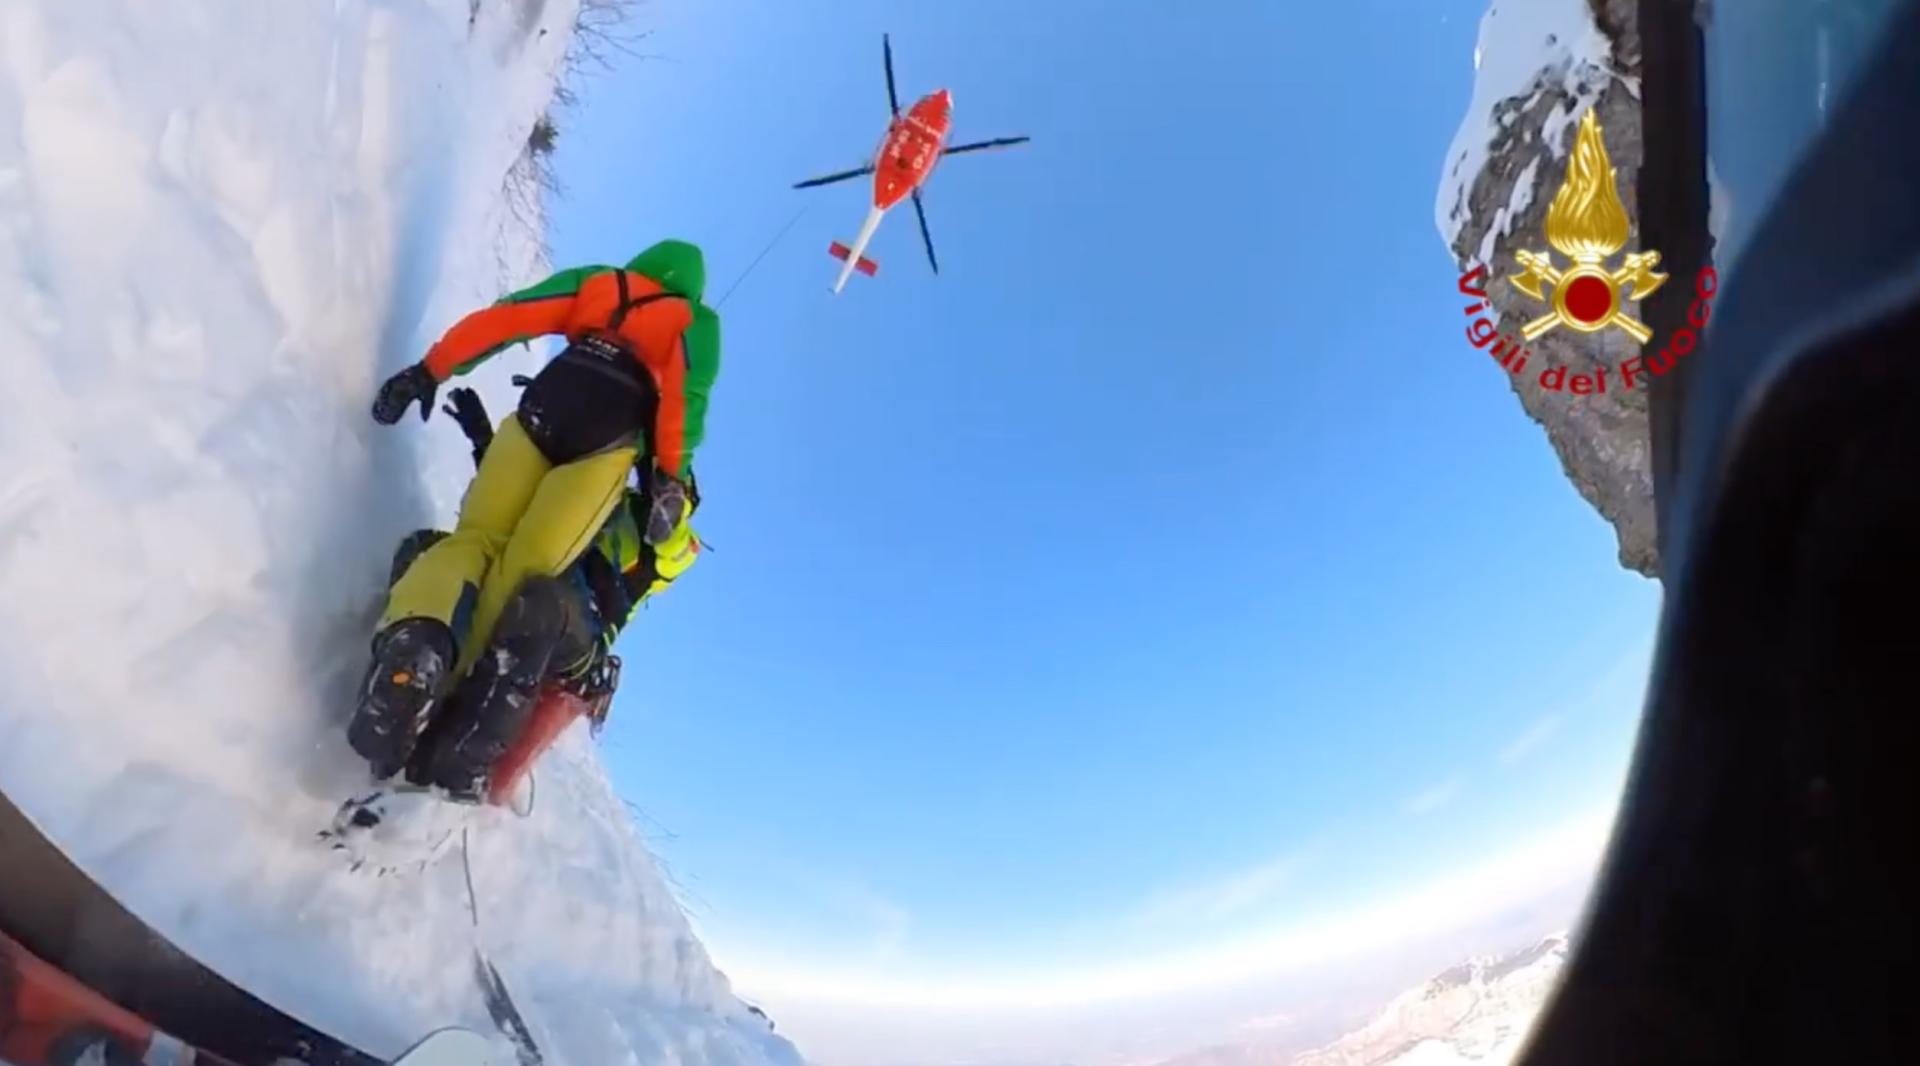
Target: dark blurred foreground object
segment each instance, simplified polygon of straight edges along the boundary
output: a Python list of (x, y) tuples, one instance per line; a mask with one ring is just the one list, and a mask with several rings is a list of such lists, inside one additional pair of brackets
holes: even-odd
[[(1670, 465), (1658, 485), (1666, 598), (1645, 712), (1623, 808), (1564, 983), (1543, 1014), (1521, 1066), (1920, 1062), (1920, 646), (1920, 0), (1883, 4), (1877, 43), (1722, 279), (1706, 342), (1665, 387), (1670, 419), (1655, 418), (1655, 453)], [(1658, 92), (1698, 92), (1700, 74), (1655, 67), (1658, 62), (1699, 62), (1700, 48), (1686, 45), (1691, 4), (1642, 0), (1648, 114), (1689, 103)]]
[(12, 1066), (207, 1066), (235, 1066), (217, 1056), (192, 1047), (106, 999), (0, 933), (0, 1060)]
[[(376, 1066), (379, 1061), (302, 1023), (255, 998), (180, 951), (115, 900), (69, 861), (26, 815), (0, 793), (0, 1062), (20, 1066), (118, 1065), (125, 1054), (136, 1063), (156, 1048), (154, 1062), (187, 1063), (157, 1052), (184, 1052), (171, 1037), (198, 1049), (197, 1066), (223, 1066), (222, 1059), (240, 1066), (270, 1066), (286, 1060), (313, 1066)], [(156, 1046), (153, 1030), (164, 1031)]]

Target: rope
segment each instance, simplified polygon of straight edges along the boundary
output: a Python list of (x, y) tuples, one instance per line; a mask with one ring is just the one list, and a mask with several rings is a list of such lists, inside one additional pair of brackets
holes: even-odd
[(474, 933), (473, 949), (476, 972), (489, 1012), (498, 1028), (513, 1043), (520, 1066), (544, 1066), (544, 1057), (524, 1019), (515, 1005), (502, 977), (480, 944), (477, 899), (471, 868), (469, 828), (463, 825), (461, 846), (465, 881)]
[(477, 894), (475, 891), (471, 867), (468, 831), (468, 827), (462, 826), (462, 845), (461, 846), (466, 889), (468, 897), (471, 921), (474, 929), (478, 930)]
[(811, 207), (810, 203), (801, 207), (775, 235), (741, 274), (729, 287), (714, 306), (716, 310), (723, 306), (734, 291), (754, 270)]

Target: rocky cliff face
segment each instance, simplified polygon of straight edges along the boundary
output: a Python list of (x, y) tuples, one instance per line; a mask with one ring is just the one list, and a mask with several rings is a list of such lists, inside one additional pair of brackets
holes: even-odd
[[(1521, 324), (1541, 314), (1544, 306), (1517, 290), (1508, 279), (1519, 272), (1515, 251), (1546, 251), (1544, 216), (1565, 175), (1578, 121), (1589, 108), (1596, 109), (1629, 219), (1638, 219), (1635, 184), (1642, 157), (1638, 75), (1641, 59), (1634, 0), (1494, 0), (1482, 23), (1476, 59), (1475, 97), (1448, 156), (1436, 205), (1436, 224), (1463, 272), (1485, 264), (1488, 274), (1486, 289), (1502, 335), (1518, 337)], [(1524, 412), (1541, 426), (1577, 490), (1616, 529), (1622, 565), (1651, 577), (1658, 571), (1645, 379), (1634, 389), (1622, 388), (1617, 368), (1641, 347), (1617, 328), (1587, 335), (1560, 328), (1532, 341), (1526, 370), (1506, 376)], [(1561, 365), (1572, 375), (1607, 369), (1607, 393), (1579, 396), (1542, 386), (1539, 371)], [(1670, 278), (1668, 284), (1691, 285), (1691, 279)]]

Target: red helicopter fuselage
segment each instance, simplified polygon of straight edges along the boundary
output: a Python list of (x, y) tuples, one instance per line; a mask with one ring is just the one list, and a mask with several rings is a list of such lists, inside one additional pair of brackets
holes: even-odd
[(923, 97), (890, 123), (886, 136), (874, 160), (873, 206), (883, 212), (897, 205), (925, 183), (937, 165), (952, 127), (952, 100), (949, 90), (941, 89)]

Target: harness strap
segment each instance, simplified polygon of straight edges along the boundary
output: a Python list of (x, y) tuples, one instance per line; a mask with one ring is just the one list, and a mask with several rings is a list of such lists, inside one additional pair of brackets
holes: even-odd
[(630, 308), (630, 297), (626, 271), (622, 269), (616, 269), (615, 274), (618, 296), (616, 308), (609, 322), (609, 328), (616, 332), (620, 329)]
[(637, 299), (631, 298), (626, 272), (623, 268), (614, 270), (619, 302), (609, 320), (607, 328), (617, 334), (632, 309), (663, 299), (686, 299), (675, 293), (664, 291), (645, 295)]

